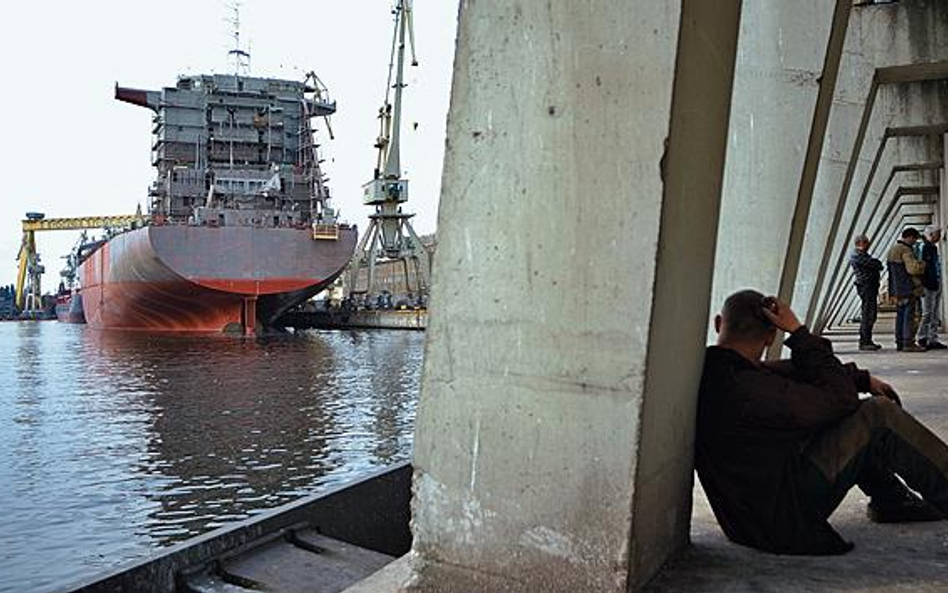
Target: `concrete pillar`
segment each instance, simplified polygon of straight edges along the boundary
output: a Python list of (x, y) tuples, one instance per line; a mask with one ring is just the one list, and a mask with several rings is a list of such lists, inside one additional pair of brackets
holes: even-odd
[[(948, 276), (948, 228), (948, 177), (945, 173), (945, 166), (938, 171), (938, 183), (940, 190), (938, 197), (938, 224), (941, 229), (942, 240), (938, 247), (938, 252), (941, 257), (941, 316), (943, 328), (948, 328), (948, 292), (945, 288), (945, 280)], [(945, 163), (948, 163), (948, 134), (942, 134), (941, 139), (942, 153)]]
[(702, 364), (740, 6), (740, 1), (607, 2), (462, 2), (448, 129), (429, 330), (415, 441), (413, 527), (416, 570), (409, 591), (627, 591), (644, 583), (668, 556), (687, 542), (691, 504), (694, 403)]
[(775, 0), (744, 2), (736, 68), (719, 235), (712, 302), (719, 305), (730, 293), (751, 286), (775, 295), (778, 290), (808, 146), (833, 17), (836, 0), (815, 0), (802, 9), (798, 3)]

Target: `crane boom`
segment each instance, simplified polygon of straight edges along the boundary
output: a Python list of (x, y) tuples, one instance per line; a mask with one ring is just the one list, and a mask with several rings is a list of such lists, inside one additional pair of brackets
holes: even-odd
[(37, 220), (29, 219), (22, 221), (22, 228), (24, 232), (31, 231), (65, 230), (76, 230), (106, 228), (121, 228), (144, 224), (147, 220), (146, 216), (139, 214), (131, 215), (95, 216), (64, 218), (45, 218)]
[(42, 272), (36, 247), (35, 233), (39, 231), (129, 228), (146, 225), (150, 218), (142, 215), (140, 211), (132, 215), (92, 216), (65, 218), (46, 218), (41, 215), (30, 215), (22, 221), (23, 238), (18, 256), (18, 266), (15, 290), (15, 304), (21, 310), (25, 305), (27, 284), (31, 286), (31, 294), (39, 299), (39, 278)]

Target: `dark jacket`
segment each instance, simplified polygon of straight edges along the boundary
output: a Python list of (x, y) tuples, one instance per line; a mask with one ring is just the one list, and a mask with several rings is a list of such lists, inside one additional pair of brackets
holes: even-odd
[(932, 290), (939, 290), (941, 286), (941, 269), (939, 258), (938, 249), (936, 245), (926, 240), (923, 244), (921, 250), (921, 258), (925, 265), (925, 270), (922, 279), (922, 286), (927, 289)]
[(880, 285), (880, 278), (883, 267), (881, 261), (872, 257), (868, 252), (855, 249), (852, 254), (849, 261), (854, 273), (856, 286), (860, 288), (869, 289), (878, 289)]
[(851, 548), (814, 509), (803, 507), (799, 493), (803, 447), (822, 430), (854, 412), (859, 406), (859, 391), (868, 391), (869, 375), (852, 365), (843, 365), (834, 355), (828, 341), (814, 336), (804, 326), (788, 338), (785, 344), (792, 350), (792, 360), (775, 363), (753, 363), (733, 350), (717, 347), (707, 349), (699, 398), (695, 458), (698, 475), (717, 519), (726, 535), (735, 542), (772, 553), (825, 555), (845, 553)]
[(902, 298), (912, 296), (915, 292), (915, 287), (921, 285), (921, 277), (924, 272), (925, 263), (917, 259), (911, 246), (899, 240), (889, 251), (887, 257), (889, 295)]

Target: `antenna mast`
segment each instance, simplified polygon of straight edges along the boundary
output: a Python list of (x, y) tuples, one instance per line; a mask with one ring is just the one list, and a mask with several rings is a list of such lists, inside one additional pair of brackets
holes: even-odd
[(235, 76), (249, 75), (250, 69), (250, 53), (242, 49), (240, 38), (240, 8), (242, 4), (240, 0), (233, 0), (227, 5), (231, 13), (227, 20), (232, 29), (231, 36), (233, 40), (233, 47), (228, 52), (229, 59)]

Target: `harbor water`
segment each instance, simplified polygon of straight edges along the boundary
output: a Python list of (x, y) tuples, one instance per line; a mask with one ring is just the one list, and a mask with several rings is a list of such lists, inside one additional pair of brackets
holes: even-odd
[(175, 543), (409, 458), (425, 336), (418, 332), (316, 332), (262, 339), (141, 335), (135, 333), (94, 331), (84, 326), (45, 322), (0, 323), (0, 510), (0, 592), (50, 591)]

